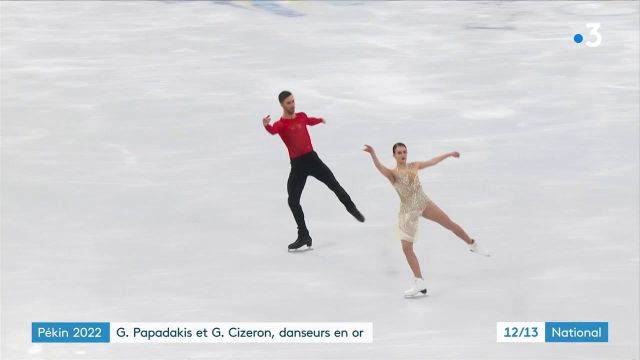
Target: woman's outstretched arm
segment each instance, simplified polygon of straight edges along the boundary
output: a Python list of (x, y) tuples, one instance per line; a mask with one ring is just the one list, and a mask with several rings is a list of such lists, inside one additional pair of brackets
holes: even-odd
[(460, 156), (459, 152), (454, 151), (437, 156), (429, 160), (416, 162), (413, 164), (417, 165), (418, 169), (423, 169), (427, 167), (435, 165), (449, 157), (454, 157), (458, 158)]
[(384, 166), (379, 160), (374, 149), (369, 145), (363, 145), (366, 147), (362, 150), (369, 153), (370, 153), (372, 159), (375, 166), (391, 183), (395, 183), (395, 178), (393, 174), (392, 170)]

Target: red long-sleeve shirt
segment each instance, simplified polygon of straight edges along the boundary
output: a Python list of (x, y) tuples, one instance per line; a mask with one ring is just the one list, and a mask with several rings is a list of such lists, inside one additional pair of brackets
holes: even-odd
[(295, 118), (291, 119), (281, 118), (272, 125), (270, 124), (266, 125), (265, 127), (268, 132), (273, 135), (278, 134), (286, 145), (291, 159), (301, 156), (313, 151), (310, 136), (307, 129), (307, 125), (312, 126), (320, 123), (323, 121), (318, 118), (309, 117), (303, 112), (295, 113)]

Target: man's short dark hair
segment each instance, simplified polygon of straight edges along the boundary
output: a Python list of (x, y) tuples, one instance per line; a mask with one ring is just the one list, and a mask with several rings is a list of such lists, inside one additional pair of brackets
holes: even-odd
[(292, 95), (292, 93), (288, 91), (285, 90), (280, 93), (278, 97), (280, 103), (283, 103), (285, 99)]

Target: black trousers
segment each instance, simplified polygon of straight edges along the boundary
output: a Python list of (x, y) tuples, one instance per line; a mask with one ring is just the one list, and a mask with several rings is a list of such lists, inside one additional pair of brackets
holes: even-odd
[(288, 203), (297, 225), (299, 235), (310, 235), (306, 225), (304, 215), (300, 202), (301, 195), (305, 185), (308, 176), (313, 176), (324, 184), (335, 193), (338, 198), (348, 211), (351, 212), (356, 208), (350, 197), (338, 182), (329, 168), (324, 164), (315, 151), (311, 152), (291, 160), (291, 169), (287, 183), (288, 199)]

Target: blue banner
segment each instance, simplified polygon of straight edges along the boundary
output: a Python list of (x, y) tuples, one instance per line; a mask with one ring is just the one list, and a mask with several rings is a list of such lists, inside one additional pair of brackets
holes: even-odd
[(110, 343), (110, 323), (106, 322), (32, 322), (32, 343)]
[(608, 342), (608, 322), (545, 322), (545, 342)]

